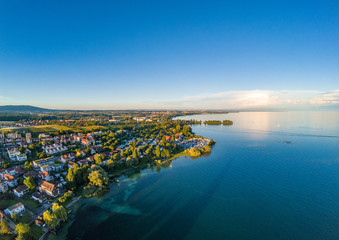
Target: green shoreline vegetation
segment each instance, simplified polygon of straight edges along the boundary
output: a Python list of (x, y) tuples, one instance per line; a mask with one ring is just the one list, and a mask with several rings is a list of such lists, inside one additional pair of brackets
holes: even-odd
[[(16, 122), (4, 122), (5, 126), (0, 132), (0, 142), (2, 150), (9, 152), (9, 148), (18, 148), (19, 153), (27, 156), (27, 160), (20, 162), (12, 161), (8, 156), (4, 159), (2, 169), (8, 169), (15, 166), (21, 166), (24, 171), (37, 173), (43, 171), (33, 166), (33, 161), (40, 160), (48, 161), (49, 157), (53, 157), (53, 164), (62, 168), (58, 171), (52, 170), (49, 174), (53, 177), (50, 181), (51, 185), (60, 179), (60, 174), (63, 170), (65, 181), (62, 193), (56, 197), (45, 196), (51, 204), (50, 209), (46, 209), (40, 217), (39, 221), (44, 221), (50, 229), (45, 230), (57, 234), (58, 229), (67, 221), (67, 215), (73, 203), (83, 198), (88, 198), (103, 194), (109, 190), (109, 185), (118, 182), (117, 178), (122, 175), (127, 175), (132, 171), (138, 171), (148, 168), (156, 168), (159, 172), (161, 167), (170, 167), (173, 160), (182, 156), (188, 156), (193, 159), (209, 153), (216, 141), (194, 134), (191, 125), (200, 125), (203, 121), (193, 120), (176, 120), (172, 118), (181, 115), (190, 115), (197, 112), (180, 113), (176, 112), (114, 112), (113, 116), (100, 113), (59, 113), (53, 113), (52, 120), (47, 116), (33, 115), (28, 118), (32, 120), (21, 119)], [(14, 222), (18, 228), (13, 235), (4, 234), (10, 239), (15, 236), (38, 239), (43, 232), (41, 228), (34, 225), (30, 226), (26, 223), (34, 223), (34, 217), (27, 213), (16, 217), (19, 220)], [(24, 179), (20, 176), (18, 183), (27, 186), (29, 190), (29, 194), (22, 197), (27, 208), (38, 208), (42, 205), (31, 199), (30, 195), (39, 188), (37, 179), (30, 177)], [(6, 198), (0, 201), (3, 210), (17, 202), (12, 193), (14, 188), (10, 188), (5, 194)], [(46, 146), (51, 146), (58, 143), (63, 138), (62, 146), (66, 147), (65, 151), (52, 154), (47, 154)], [(7, 119), (18, 118), (20, 114), (13, 116), (7, 114)], [(204, 124), (214, 124), (215, 121), (205, 121)], [(61, 156), (67, 156), (66, 160), (61, 161)], [(16, 141), (20, 142), (20, 147), (16, 147)], [(75, 156), (71, 159), (67, 159), (70, 154)], [(21, 146), (22, 143), (27, 144), (26, 147)], [(90, 142), (83, 145), (85, 140)]]
[(216, 120), (207, 120), (203, 122), (206, 125), (233, 125), (233, 121), (229, 120), (222, 120), (224, 121)]

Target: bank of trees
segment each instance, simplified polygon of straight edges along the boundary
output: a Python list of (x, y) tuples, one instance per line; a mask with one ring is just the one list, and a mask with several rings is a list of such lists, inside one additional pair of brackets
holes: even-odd
[(59, 222), (64, 222), (66, 221), (68, 217), (65, 208), (57, 203), (53, 203), (52, 208), (52, 210), (48, 210), (43, 213), (43, 218), (47, 225), (53, 229), (54, 229), (61, 223)]

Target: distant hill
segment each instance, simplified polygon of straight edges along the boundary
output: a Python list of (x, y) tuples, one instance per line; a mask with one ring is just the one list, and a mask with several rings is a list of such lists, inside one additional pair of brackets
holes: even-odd
[(3, 105), (5, 106), (0, 106), (0, 113), (3, 112), (47, 112), (54, 111), (56, 110), (47, 109), (33, 106), (27, 105)]

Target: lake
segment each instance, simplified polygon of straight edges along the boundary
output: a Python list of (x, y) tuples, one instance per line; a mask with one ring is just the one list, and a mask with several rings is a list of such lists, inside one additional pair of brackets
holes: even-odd
[(239, 113), (186, 116), (180, 119), (217, 120), (234, 120), (234, 126), (193, 126), (193, 130), (196, 134), (215, 139), (216, 143), (209, 155), (195, 159), (181, 157), (173, 161), (172, 167), (147, 169), (120, 178), (120, 182), (110, 185), (111, 190), (103, 196), (80, 201), (74, 207), (71, 220), (58, 236), (49, 239), (89, 240), (98, 239), (102, 240), (121, 239), (187, 239), (191, 240), (208, 239), (339, 239), (339, 112), (245, 112)]

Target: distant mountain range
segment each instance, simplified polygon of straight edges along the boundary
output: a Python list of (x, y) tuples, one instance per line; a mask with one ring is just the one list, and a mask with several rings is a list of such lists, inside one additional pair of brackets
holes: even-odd
[(43, 108), (27, 105), (3, 105), (5, 106), (0, 106), (0, 113), (9, 112), (49, 112), (56, 111), (58, 110), (54, 110)]

